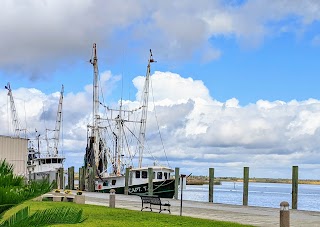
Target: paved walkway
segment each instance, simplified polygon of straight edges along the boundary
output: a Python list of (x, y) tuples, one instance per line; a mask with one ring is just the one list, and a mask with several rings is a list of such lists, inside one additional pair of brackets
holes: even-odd
[[(187, 216), (205, 219), (209, 219), (235, 222), (243, 224), (247, 224), (264, 227), (274, 227), (279, 226), (279, 216), (280, 210), (275, 208), (270, 208), (233, 205), (203, 202), (189, 201), (185, 200), (183, 203), (182, 215)], [(306, 227), (310, 226), (315, 227), (320, 226), (320, 212), (295, 210), (290, 210), (290, 227)], [(141, 199), (137, 196), (129, 196), (116, 194), (116, 207), (121, 208), (140, 211), (141, 207)], [(85, 196), (85, 203), (89, 204), (105, 206), (109, 206), (109, 193), (82, 192)], [(180, 200), (168, 199), (160, 199), (165, 202), (169, 201), (171, 205), (171, 215), (180, 215)], [(166, 214), (166, 211), (162, 212)]]

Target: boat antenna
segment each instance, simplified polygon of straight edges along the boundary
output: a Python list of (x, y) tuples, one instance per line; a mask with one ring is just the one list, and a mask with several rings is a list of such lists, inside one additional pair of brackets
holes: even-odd
[(151, 63), (156, 62), (153, 58), (152, 51), (150, 48), (150, 56), (148, 62), (146, 76), (144, 87), (142, 95), (142, 108), (141, 121), (139, 137), (139, 168), (143, 167), (142, 166), (142, 161), (144, 146), (145, 137), (146, 125), (147, 116), (148, 108), (149, 87), (150, 75), (150, 69)]

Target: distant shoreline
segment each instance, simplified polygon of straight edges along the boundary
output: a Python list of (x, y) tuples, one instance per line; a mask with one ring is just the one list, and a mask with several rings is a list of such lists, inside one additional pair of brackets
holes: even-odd
[[(285, 179), (267, 178), (251, 178), (250, 177), (249, 182), (266, 183), (278, 183), (291, 184), (293, 180), (289, 179)], [(187, 178), (187, 185), (200, 185), (209, 184), (209, 177), (207, 176), (191, 176)], [(243, 182), (243, 178), (229, 177), (215, 177), (214, 182), (215, 185), (220, 185), (222, 181), (231, 182)], [(300, 184), (320, 185), (320, 180), (301, 179), (297, 182)], [(75, 173), (75, 180), (78, 180), (78, 173)]]
[[(249, 182), (266, 183), (278, 183), (291, 184), (293, 180), (289, 179), (282, 179), (264, 178), (253, 178), (249, 179)], [(209, 184), (209, 177), (205, 176), (190, 176), (187, 180), (187, 184), (190, 185), (200, 185)], [(214, 182), (215, 186), (221, 184), (221, 181), (234, 182), (243, 182), (243, 178), (227, 177), (215, 177)], [(299, 184), (303, 184), (320, 185), (320, 180), (314, 180), (302, 179), (298, 181)]]

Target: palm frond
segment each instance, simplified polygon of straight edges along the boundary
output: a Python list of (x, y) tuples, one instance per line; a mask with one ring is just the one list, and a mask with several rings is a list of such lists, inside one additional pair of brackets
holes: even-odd
[(29, 214), (29, 207), (25, 207), (23, 208), (14, 214), (10, 217), (4, 222), (0, 225), (0, 227), (4, 227), (15, 226), (19, 223), (21, 224), (22, 222), (28, 218)]
[(12, 216), (6, 221), (0, 225), (0, 227), (15, 227), (19, 226), (40, 227), (55, 224), (74, 224), (83, 222), (85, 219), (82, 214), (83, 213), (82, 209), (70, 207), (58, 207), (44, 210), (40, 210), (29, 216), (28, 215), (29, 209), (27, 212), (26, 210), (20, 211), (19, 215), (16, 214)]
[(13, 206), (5, 204), (17, 204), (21, 203), (26, 200), (39, 196), (51, 190), (53, 185), (49, 183), (48, 179), (41, 180), (37, 181), (33, 181), (27, 184), (24, 182), (24, 178), (21, 176), (16, 176), (13, 172), (13, 165), (6, 162), (6, 160), (0, 160), (0, 204), (5, 205), (0, 207), (0, 217), (3, 212), (11, 208)]
[(13, 171), (13, 165), (8, 163), (8, 161), (7, 163), (5, 158), (4, 160), (0, 160), (0, 175), (6, 175), (11, 173), (12, 175)]

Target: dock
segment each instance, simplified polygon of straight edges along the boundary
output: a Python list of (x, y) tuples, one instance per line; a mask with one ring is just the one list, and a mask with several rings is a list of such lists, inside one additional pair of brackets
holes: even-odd
[[(271, 227), (279, 226), (280, 214), (280, 208), (271, 208), (247, 206), (222, 204), (215, 203), (191, 201), (183, 200), (182, 212), (182, 216), (186, 216), (205, 219), (227, 221), (256, 226)], [(320, 212), (313, 211), (291, 210), (290, 208), (290, 226), (295, 227), (320, 226)], [(127, 195), (123, 195), (117, 194), (116, 197), (115, 207), (120, 208), (139, 211), (141, 210), (141, 200), (139, 196)], [(85, 203), (89, 204), (105, 206), (109, 206), (109, 193), (82, 192), (85, 196)], [(180, 200), (162, 198), (161, 201), (169, 201), (171, 205), (171, 215), (180, 215)], [(145, 213), (149, 211), (141, 211)]]

